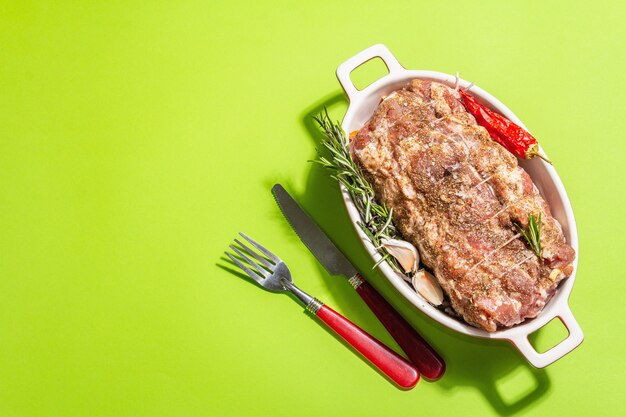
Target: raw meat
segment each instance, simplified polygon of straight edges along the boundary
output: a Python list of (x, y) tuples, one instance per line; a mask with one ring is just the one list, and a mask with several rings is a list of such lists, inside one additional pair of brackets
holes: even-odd
[[(572, 274), (575, 252), (566, 242), (559, 223), (552, 217), (548, 207), (528, 175), (518, 164), (516, 158), (495, 142), (465, 109), (457, 91), (439, 83), (414, 79), (405, 87), (385, 97), (369, 120), (351, 140), (351, 152), (383, 203), (394, 210), (394, 222), (405, 238), (419, 248), (424, 264), (433, 271), (456, 311), (470, 324), (492, 332), (502, 327), (509, 327), (537, 315), (554, 293), (560, 281)], [(514, 226), (514, 221), (527, 229), (529, 213), (542, 215), (541, 240), (544, 260), (537, 257)]]

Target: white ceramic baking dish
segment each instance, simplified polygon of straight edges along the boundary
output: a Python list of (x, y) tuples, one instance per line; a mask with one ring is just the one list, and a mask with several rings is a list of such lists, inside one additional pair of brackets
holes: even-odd
[[(385, 261), (379, 266), (386, 277), (401, 294), (426, 315), (440, 323), (463, 334), (484, 338), (510, 340), (533, 366), (543, 368), (564, 356), (580, 344), (583, 339), (583, 334), (568, 305), (568, 299), (575, 281), (578, 257), (578, 238), (575, 220), (569, 200), (563, 185), (554, 167), (537, 158), (528, 161), (520, 161), (520, 165), (528, 172), (549, 206), (553, 215), (561, 224), (568, 243), (575, 249), (577, 254), (572, 275), (561, 284), (554, 296), (537, 317), (510, 328), (490, 333), (474, 327), (453, 318), (426, 302), (409, 284), (396, 274)], [(370, 118), (382, 97), (401, 87), (414, 78), (434, 80), (454, 87), (455, 76), (439, 72), (420, 70), (406, 70), (383, 44), (377, 44), (357, 54), (340, 65), (337, 70), (337, 77), (349, 100), (349, 106), (342, 123), (343, 132), (351, 132), (360, 128)], [(555, 318), (559, 318), (568, 330), (569, 334), (567, 338), (549, 350), (543, 353), (537, 352), (529, 342), (528, 336)], [(349, 76), (353, 70), (373, 58), (381, 58), (390, 72), (362, 90), (356, 89)], [(342, 186), (343, 197), (349, 215), (365, 247), (376, 262), (380, 259), (380, 255), (356, 223), (362, 220), (347, 190)], [(519, 125), (525, 127), (512, 111), (491, 95), (475, 85), (470, 91), (485, 103)], [(461, 79), (460, 86), (467, 87), (470, 83)]]

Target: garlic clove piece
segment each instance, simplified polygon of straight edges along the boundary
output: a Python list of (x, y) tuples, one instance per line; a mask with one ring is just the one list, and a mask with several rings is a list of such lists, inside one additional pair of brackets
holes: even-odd
[(552, 270), (549, 276), (549, 280), (554, 281), (561, 278), (564, 275), (560, 269), (556, 268)]
[(431, 274), (423, 269), (418, 270), (412, 278), (412, 283), (416, 291), (426, 299), (430, 303), (436, 306), (441, 305), (443, 301), (443, 292), (435, 277)]
[(419, 253), (415, 246), (408, 242), (403, 240), (393, 239), (383, 239), (381, 242), (382, 246), (386, 249), (389, 254), (396, 258), (406, 273), (414, 272), (416, 271), (420, 260)]

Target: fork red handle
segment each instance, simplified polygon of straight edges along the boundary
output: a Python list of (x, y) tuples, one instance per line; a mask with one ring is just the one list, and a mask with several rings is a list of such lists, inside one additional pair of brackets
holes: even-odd
[(373, 286), (358, 274), (351, 281), (357, 292), (378, 318), (406, 354), (411, 362), (417, 366), (422, 375), (429, 380), (434, 381), (442, 377), (445, 372), (446, 366), (444, 361), (441, 357), (421, 336), (386, 300)]
[[(353, 347), (382, 372), (386, 375), (401, 388), (408, 389), (413, 388), (419, 380), (420, 374), (418, 369), (372, 336), (337, 312), (325, 305), (320, 303), (321, 305), (306, 307), (317, 315), (324, 323)], [(315, 307), (320, 307), (316, 312)]]

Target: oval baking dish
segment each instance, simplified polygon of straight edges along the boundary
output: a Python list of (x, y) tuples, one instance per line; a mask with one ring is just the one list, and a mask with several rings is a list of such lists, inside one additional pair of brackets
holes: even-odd
[[(582, 342), (583, 334), (568, 305), (568, 299), (576, 277), (578, 257), (578, 239), (575, 221), (570, 203), (562, 183), (554, 167), (537, 158), (533, 159), (520, 161), (520, 165), (526, 170), (549, 206), (552, 214), (561, 224), (565, 238), (577, 253), (572, 275), (561, 283), (555, 294), (538, 316), (510, 328), (490, 333), (471, 326), (450, 316), (426, 302), (409, 284), (396, 274), (385, 261), (379, 266), (385, 276), (401, 294), (426, 315), (440, 323), (463, 334), (485, 338), (510, 340), (534, 367), (542, 368), (552, 363), (570, 352)], [(343, 132), (351, 132), (360, 128), (367, 122), (380, 102), (382, 97), (403, 86), (410, 80), (415, 78), (433, 80), (453, 87), (456, 79), (453, 75), (431, 71), (405, 69), (384, 45), (377, 44), (357, 54), (340, 65), (337, 70), (337, 77), (349, 100), (349, 106), (342, 123)], [(537, 352), (528, 341), (528, 336), (555, 318), (559, 318), (568, 330), (569, 334), (567, 338), (549, 350), (543, 353)], [(350, 75), (353, 70), (373, 58), (381, 58), (390, 72), (362, 90), (358, 90), (351, 81)], [(361, 218), (346, 188), (342, 186), (342, 195), (352, 222), (366, 249), (376, 262), (380, 259), (380, 255), (357, 224)], [(492, 108), (519, 125), (525, 127), (512, 111), (495, 98), (475, 85), (470, 92)], [(461, 79), (460, 87), (468, 87), (470, 83)]]

